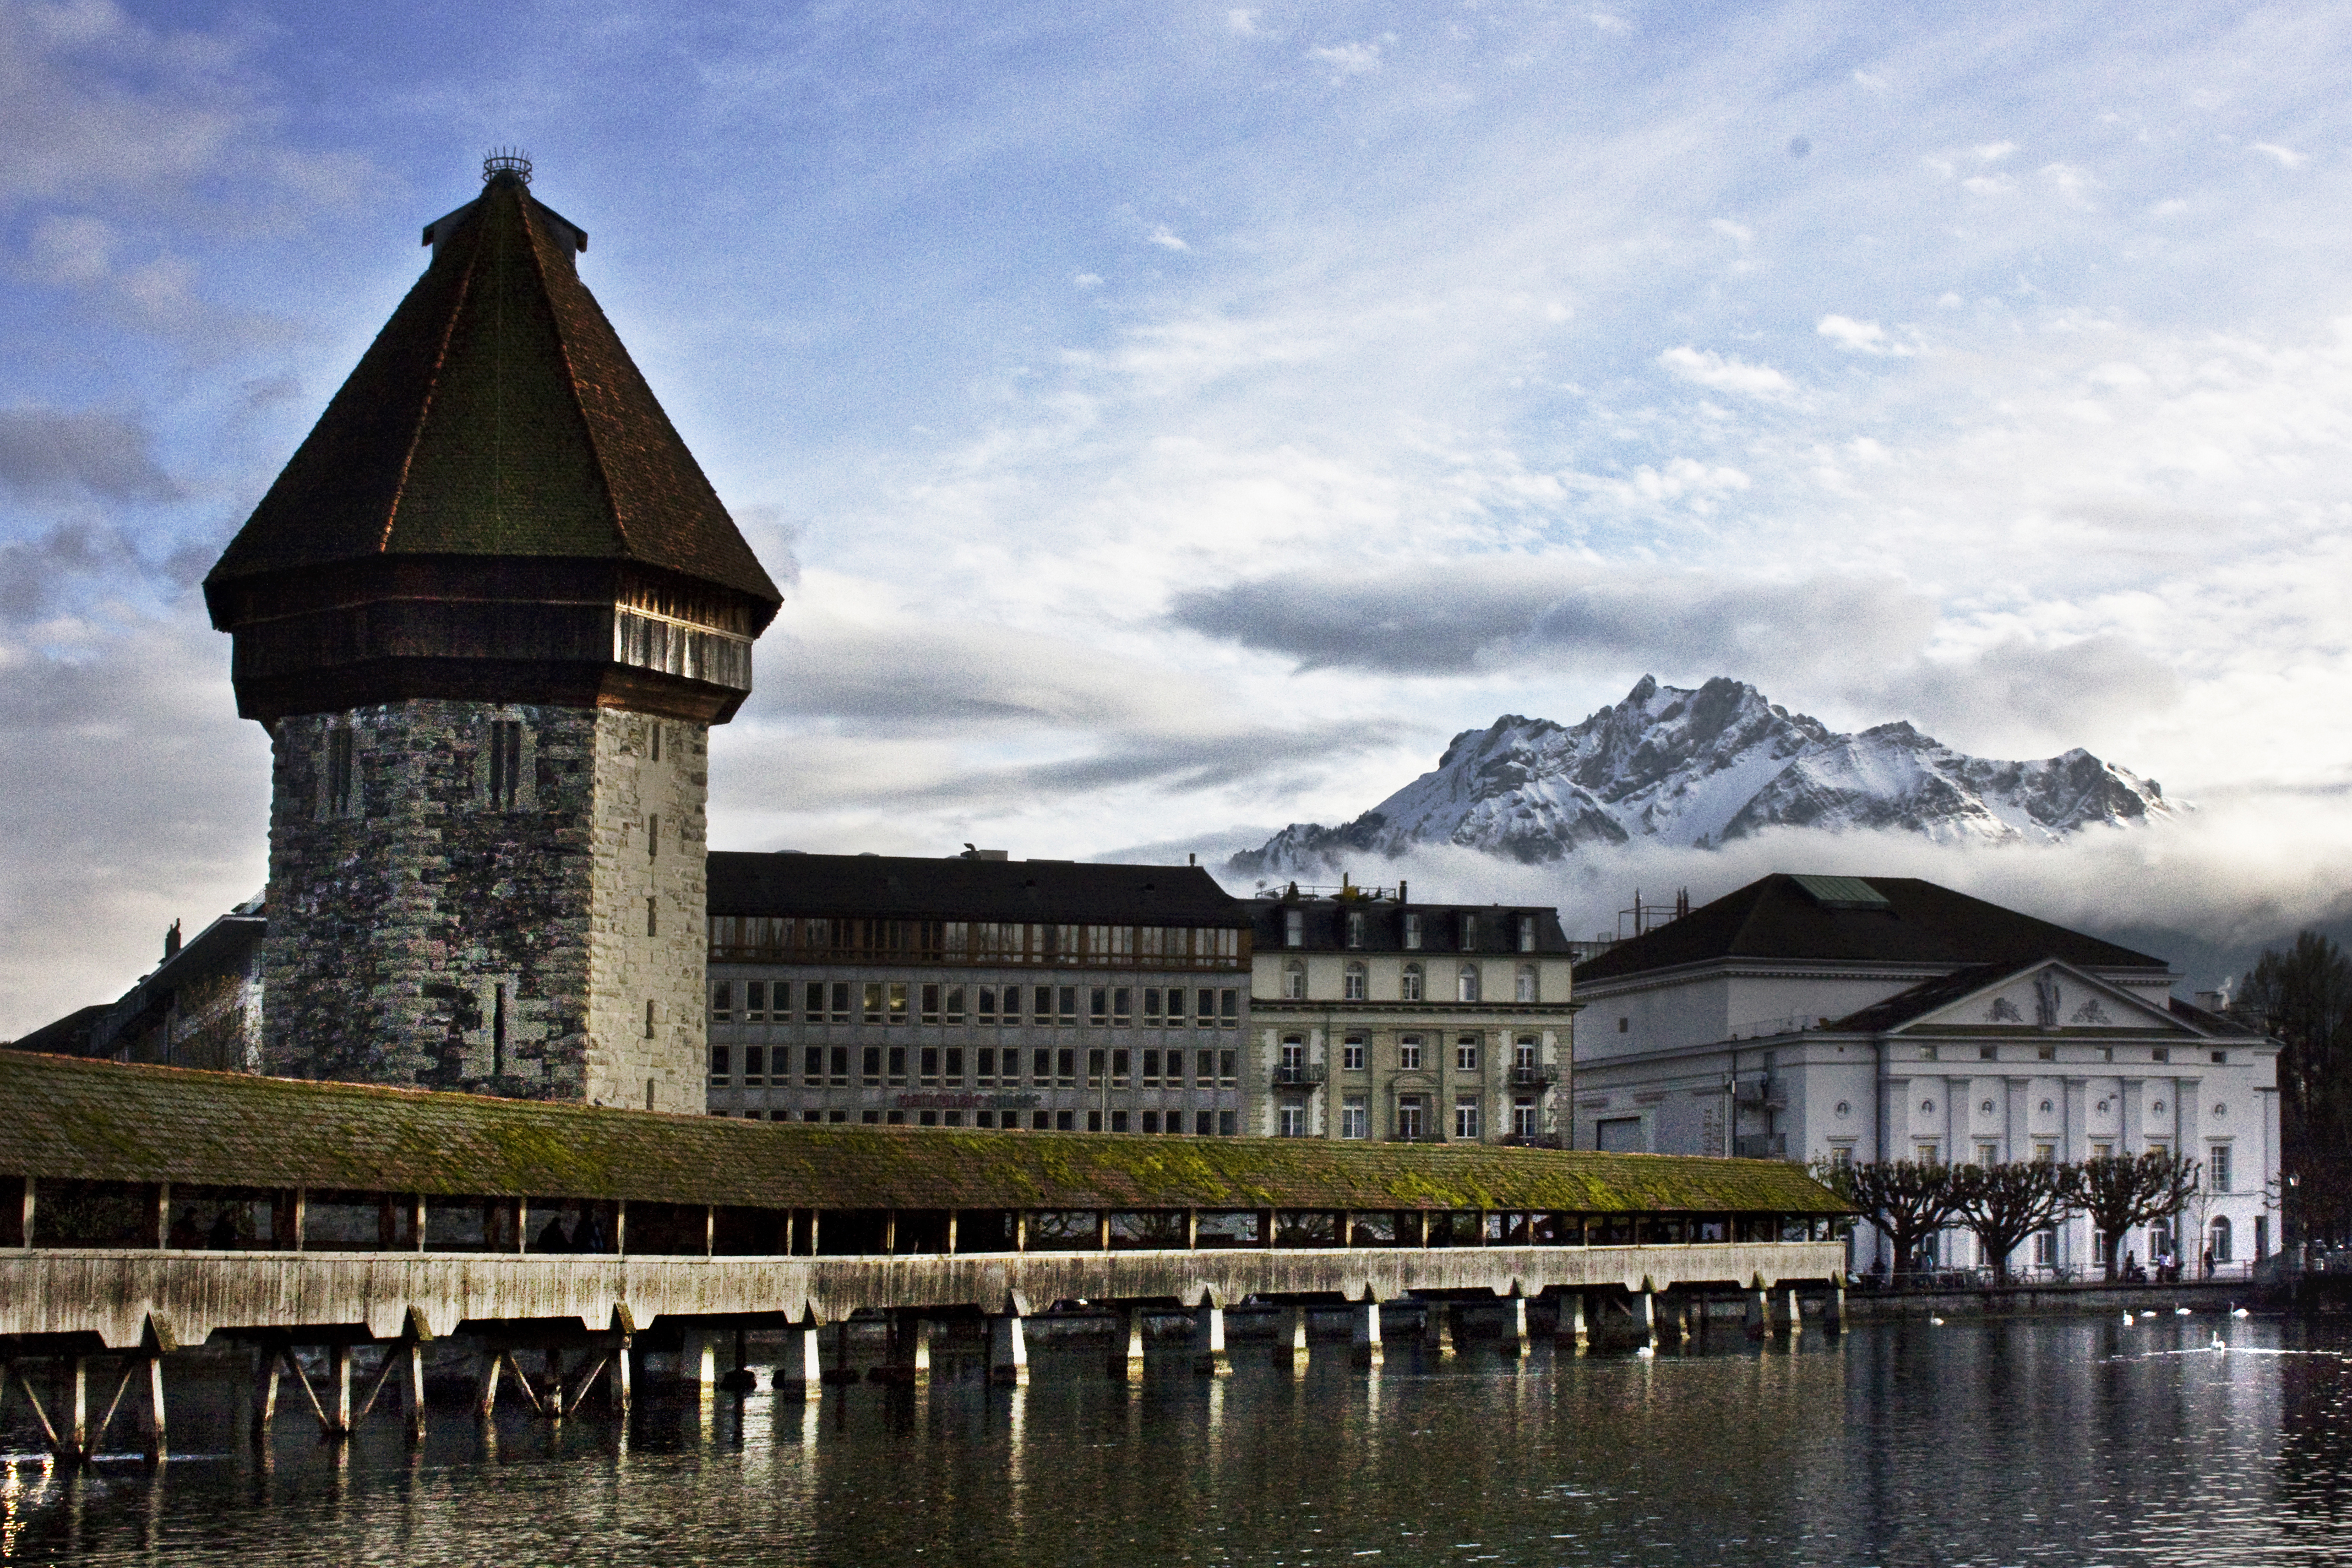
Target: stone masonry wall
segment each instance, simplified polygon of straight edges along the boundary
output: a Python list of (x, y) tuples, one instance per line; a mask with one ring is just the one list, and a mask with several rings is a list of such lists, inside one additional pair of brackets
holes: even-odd
[[(643, 1000), (623, 1037), (619, 985), (639, 985), (677, 928), (692, 927), (696, 939), (692, 996), (700, 994), (703, 735), (698, 726), (668, 722), (694, 763), (649, 791), (638, 773), (650, 720), (625, 712), (445, 700), (415, 700), (282, 720), (274, 732), (269, 932), (264, 946), (263, 1070), (275, 1074), (642, 1106), (652, 1078), (658, 1109), (699, 1110), (700, 1008), (677, 1009), (665, 991), (648, 990), (660, 1016), (691, 1018), (696, 1034), (646, 1040)], [(696, 899), (692, 919), (657, 918), (658, 938), (645, 938), (646, 869), (628, 856), (632, 809), (690, 795), (691, 810), (664, 809), (664, 835), (691, 834), (692, 886), (662, 890)], [(521, 723), (520, 784), (509, 810), (490, 798), (490, 731), (497, 720)], [(339, 799), (333, 787), (338, 730), (349, 731), (350, 783)], [(634, 839), (644, 856), (642, 815)]]
[(594, 1103), (698, 1113), (704, 1110), (708, 1023), (703, 996), (708, 950), (707, 841), (708, 731), (700, 724), (609, 711), (599, 714), (595, 735), (594, 805), (589, 831), (600, 873), (593, 884), (588, 917), (590, 1052), (586, 1066), (587, 1098)]

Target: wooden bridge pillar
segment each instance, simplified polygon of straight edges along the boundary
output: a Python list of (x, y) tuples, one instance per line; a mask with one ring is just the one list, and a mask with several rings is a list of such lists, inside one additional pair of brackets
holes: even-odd
[(1451, 1303), (1442, 1299), (1429, 1299), (1424, 1305), (1423, 1339), (1431, 1352), (1439, 1360), (1452, 1359), (1456, 1353), (1455, 1329)]
[(800, 1324), (784, 1331), (782, 1355), (772, 1376), (772, 1388), (779, 1395), (806, 1399), (822, 1398), (822, 1376), (820, 1327), (813, 1310), (805, 1315)]
[(894, 1377), (910, 1387), (927, 1387), (930, 1379), (932, 1322), (917, 1312), (900, 1315), (894, 1323), (898, 1352), (894, 1365)]
[(1792, 1286), (1788, 1289), (1786, 1300), (1788, 1332), (1792, 1342), (1799, 1339), (1803, 1331), (1801, 1302), (1797, 1289)]
[(1501, 1348), (1505, 1359), (1524, 1359), (1529, 1352), (1529, 1339), (1527, 1319), (1527, 1300), (1516, 1287), (1506, 1303), (1506, 1315)]
[(850, 1312), (845, 1310), (834, 1325), (835, 1367), (822, 1374), (824, 1381), (843, 1384), (855, 1383), (857, 1378), (851, 1358)]
[(1381, 1310), (1377, 1296), (1368, 1289), (1362, 1300), (1353, 1305), (1351, 1315), (1351, 1359), (1356, 1364), (1376, 1369), (1383, 1363), (1384, 1354), (1381, 1334)]
[(1286, 1353), (1277, 1351), (1277, 1360), (1286, 1361), (1288, 1371), (1294, 1375), (1303, 1374), (1308, 1370), (1310, 1359), (1307, 1309), (1302, 1304), (1293, 1303), (1284, 1308), (1283, 1325)]
[(331, 1423), (331, 1436), (339, 1441), (348, 1437), (352, 1428), (352, 1347), (347, 1343), (339, 1343), (332, 1348), (331, 1359), (334, 1406)]
[(89, 1436), (88, 1417), (88, 1358), (77, 1355), (70, 1360), (70, 1378), (68, 1427), (66, 1442), (68, 1458), (78, 1463), (89, 1458)]
[(751, 1371), (748, 1361), (748, 1331), (739, 1326), (734, 1331), (732, 1352), (732, 1363), (729, 1371), (720, 1378), (719, 1385), (725, 1391), (741, 1395), (756, 1389), (756, 1374)]
[(1843, 1332), (1846, 1312), (1845, 1287), (1842, 1278), (1832, 1281), (1823, 1313), (1823, 1328), (1828, 1334), (1836, 1335)]
[(1029, 1369), (1023, 1315), (1014, 1310), (989, 1317), (989, 1380), (992, 1384), (1024, 1388), (1029, 1384)]
[(1771, 1330), (1771, 1313), (1769, 1291), (1759, 1282), (1748, 1291), (1745, 1330), (1750, 1339), (1759, 1340), (1769, 1337)]
[(1114, 1377), (1131, 1384), (1139, 1384), (1144, 1380), (1146, 1365), (1145, 1321), (1143, 1308), (1131, 1305), (1125, 1309), (1123, 1316), (1124, 1342), (1123, 1353), (1113, 1356), (1110, 1371)]
[(1576, 1289), (1560, 1297), (1556, 1338), (1571, 1342), (1574, 1354), (1585, 1354), (1589, 1348), (1590, 1331), (1588, 1322), (1587, 1300), (1584, 1292)]
[(1227, 1349), (1224, 1315), (1222, 1304), (1214, 1296), (1205, 1297), (1198, 1309), (1195, 1370), (1201, 1373), (1221, 1377), (1231, 1374), (1232, 1364)]
[(282, 1365), (283, 1346), (274, 1338), (263, 1342), (256, 1351), (255, 1407), (253, 1412), (252, 1442), (257, 1448), (265, 1446), (271, 1434), (278, 1403)]

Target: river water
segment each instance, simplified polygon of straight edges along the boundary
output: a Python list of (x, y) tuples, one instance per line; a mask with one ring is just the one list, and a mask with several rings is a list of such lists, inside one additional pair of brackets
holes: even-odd
[(1101, 1341), (1036, 1348), (1026, 1391), (986, 1388), (976, 1365), (943, 1357), (940, 1384), (919, 1394), (865, 1384), (807, 1405), (771, 1396), (645, 1395), (625, 1436), (605, 1420), (538, 1423), (509, 1396), (487, 1435), (461, 1412), (436, 1410), (426, 1445), (410, 1450), (396, 1421), (375, 1417), (340, 1455), (285, 1412), (268, 1456), (250, 1451), (229, 1385), (186, 1373), (174, 1387), (173, 1458), (156, 1475), (126, 1455), (70, 1476), (37, 1458), (20, 1398), (0, 1420), (0, 1563), (444, 1563), (1104, 1564), (1881, 1564), (2352, 1563), (2352, 1334), (2202, 1314), (2126, 1329), (2111, 1319), (1882, 1324), (1754, 1346), (1718, 1331), (1697, 1353), (1502, 1356), (1488, 1340), (1444, 1363), (1400, 1343), (1377, 1378), (1349, 1368), (1345, 1343), (1319, 1340), (1302, 1376), (1263, 1341), (1236, 1340), (1232, 1379), (1198, 1378), (1173, 1344), (1135, 1390), (1106, 1377)]

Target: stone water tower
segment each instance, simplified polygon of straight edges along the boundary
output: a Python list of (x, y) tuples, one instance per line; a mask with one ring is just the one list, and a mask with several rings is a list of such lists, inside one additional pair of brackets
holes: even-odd
[(576, 271), (587, 235), (532, 196), (526, 160), (494, 155), (479, 197), (425, 227), (431, 261), (205, 581), (213, 625), (231, 634), (238, 710), (270, 731), (274, 755), (263, 1017), (263, 1069), (270, 1073), (698, 1112), (703, 1108), (707, 737), (749, 694), (752, 645), (782, 601)]

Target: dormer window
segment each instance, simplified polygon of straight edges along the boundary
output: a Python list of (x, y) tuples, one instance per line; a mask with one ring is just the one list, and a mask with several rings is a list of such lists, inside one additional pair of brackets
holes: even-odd
[(1345, 931), (1346, 945), (1351, 949), (1360, 949), (1364, 946), (1365, 930), (1365, 914), (1360, 910), (1351, 910), (1346, 915)]
[(1536, 917), (1529, 914), (1522, 914), (1517, 917), (1518, 925), (1517, 937), (1517, 951), (1524, 952), (1536, 952), (1537, 928)]
[(1285, 945), (1289, 948), (1301, 948), (1304, 944), (1304, 910), (1297, 909), (1290, 909), (1284, 911), (1284, 932)]
[(1402, 916), (1402, 946), (1408, 950), (1419, 950), (1423, 947), (1422, 917), (1418, 912), (1407, 911)]
[(1474, 913), (1465, 913), (1460, 918), (1460, 947), (1462, 951), (1475, 951), (1477, 943), (1477, 916)]

